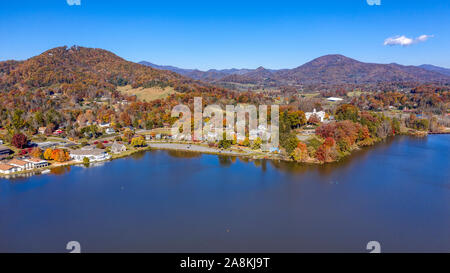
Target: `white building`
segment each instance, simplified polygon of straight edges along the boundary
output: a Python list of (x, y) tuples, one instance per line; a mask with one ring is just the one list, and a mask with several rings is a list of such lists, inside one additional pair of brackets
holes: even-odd
[(36, 158), (28, 158), (23, 160), (31, 163), (34, 169), (39, 168), (47, 167), (49, 165), (47, 161), (45, 160), (40, 159)]
[(99, 127), (104, 128), (111, 126), (110, 125), (110, 123), (101, 123), (100, 122)]
[(75, 161), (82, 162), (84, 158), (88, 158), (90, 162), (102, 161), (110, 159), (111, 157), (107, 152), (101, 149), (93, 148), (95, 149), (86, 149), (74, 150), (70, 151), (70, 155), (71, 159)]
[(24, 170), (20, 167), (19, 167), (7, 164), (0, 163), (0, 173), (5, 174), (9, 174), (21, 171)]
[(341, 98), (334, 97), (330, 97), (326, 99), (329, 101), (338, 102), (339, 101), (343, 101), (343, 99)]
[(105, 131), (106, 134), (114, 134), (115, 132), (116, 131), (112, 128), (107, 128)]
[(33, 169), (33, 164), (30, 162), (29, 162), (22, 160), (16, 159), (12, 159), (8, 161), (7, 164), (10, 165), (17, 167), (22, 168), (22, 170), (29, 170)]
[(312, 115), (316, 115), (322, 123), (324, 120), (325, 116), (325, 112), (323, 111), (316, 112), (316, 109), (314, 109), (313, 112), (306, 112), (305, 114), (306, 120), (310, 120), (309, 119)]

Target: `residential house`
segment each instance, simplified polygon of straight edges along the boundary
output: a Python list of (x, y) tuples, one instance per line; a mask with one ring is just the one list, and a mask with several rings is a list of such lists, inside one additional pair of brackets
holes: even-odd
[(120, 153), (126, 151), (127, 149), (125, 145), (115, 142), (114, 142), (111, 147), (111, 152), (114, 153)]
[(110, 123), (101, 123), (100, 122), (99, 127), (103, 128), (110, 127)]
[(29, 162), (22, 160), (16, 159), (14, 158), (7, 162), (8, 165), (10, 165), (22, 168), (22, 170), (28, 170), (33, 169), (33, 164), (30, 162)]
[(70, 155), (71, 159), (75, 161), (82, 162), (84, 158), (88, 158), (90, 162), (102, 161), (110, 159), (111, 157), (106, 151), (102, 149), (93, 148), (91, 149), (86, 149), (74, 150), (70, 151)]
[(106, 134), (114, 134), (115, 132), (116, 131), (112, 128), (107, 128), (105, 131)]
[(15, 166), (7, 164), (1, 163), (0, 164), (0, 173), (5, 174), (9, 174), (14, 173), (20, 171), (24, 170), (20, 167)]
[(26, 161), (32, 164), (32, 168), (36, 169), (37, 168), (43, 168), (48, 166), (49, 165), (47, 161), (37, 158), (28, 158), (23, 160)]
[(39, 127), (38, 132), (40, 134), (44, 135), (48, 135), (52, 133), (50, 129), (51, 128), (45, 127)]

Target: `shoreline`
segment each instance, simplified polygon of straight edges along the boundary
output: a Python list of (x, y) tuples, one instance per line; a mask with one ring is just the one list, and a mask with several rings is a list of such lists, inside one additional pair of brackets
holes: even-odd
[[(107, 160), (92, 162), (88, 164), (92, 165), (99, 163), (104, 163), (118, 159), (129, 157), (139, 152), (144, 152), (154, 150), (178, 151), (223, 156), (233, 156), (254, 159), (262, 159), (275, 160), (289, 162), (293, 162), (299, 164), (316, 165), (333, 164), (352, 155), (354, 151), (362, 149), (359, 147), (353, 150), (350, 154), (339, 160), (330, 162), (318, 162), (314, 161), (308, 162), (298, 162), (289, 158), (284, 157), (277, 154), (268, 154), (252, 150), (246, 151), (224, 150), (214, 147), (209, 147), (205, 145), (192, 143), (162, 142), (147, 142), (147, 146), (138, 148), (117, 154), (111, 154), (111, 158)], [(86, 165), (82, 162), (69, 161), (67, 162), (63, 162), (53, 163), (45, 168), (27, 170), (10, 174), (0, 174), (0, 178), (11, 179), (25, 177), (30, 177), (34, 175), (46, 174), (45, 171), (51, 171), (51, 170), (59, 167), (74, 166), (79, 166)], [(399, 134), (399, 136), (424, 137), (428, 135), (449, 135), (450, 133), (432, 133), (416, 135), (417, 134)], [(377, 142), (367, 148), (374, 146), (380, 142)]]

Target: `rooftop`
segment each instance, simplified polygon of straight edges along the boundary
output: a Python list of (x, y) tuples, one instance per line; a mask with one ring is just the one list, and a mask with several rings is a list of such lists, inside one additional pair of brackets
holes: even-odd
[(27, 159), (26, 160), (26, 161), (36, 163), (45, 162), (47, 161), (37, 158), (29, 158)]
[(85, 156), (92, 155), (101, 155), (105, 153), (107, 151), (100, 149), (99, 149), (94, 148), (94, 149), (85, 150), (87, 149), (74, 150), (71, 150), (70, 153), (72, 155), (87, 155)]
[(7, 147), (8, 146), (0, 145), (0, 151), (4, 151), (9, 150), (11, 149)]
[(10, 159), (12, 160), (8, 161), (8, 164), (12, 164), (22, 166), (24, 166), (30, 162), (22, 161), (24, 160), (14, 159)]
[(9, 170), (13, 168), (14, 168), (14, 166), (6, 164), (0, 163), (0, 170), (5, 171)]

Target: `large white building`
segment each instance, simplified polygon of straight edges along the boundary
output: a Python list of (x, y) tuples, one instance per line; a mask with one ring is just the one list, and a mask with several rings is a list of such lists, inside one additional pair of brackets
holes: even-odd
[(344, 100), (341, 98), (334, 97), (330, 97), (326, 99), (329, 101), (335, 102), (342, 101)]
[(29, 159), (24, 159), (24, 161), (29, 162), (32, 166), (34, 169), (39, 168), (47, 167), (49, 165), (47, 161), (37, 158), (27, 158)]
[(305, 114), (306, 120), (310, 120), (309, 119), (312, 115), (316, 115), (319, 118), (320, 122), (323, 122), (325, 117), (325, 113), (326, 112), (322, 111), (317, 112), (315, 108), (313, 111), (314, 112), (306, 112)]
[(88, 158), (90, 162), (102, 161), (110, 159), (111, 157), (105, 150), (93, 148), (94, 149), (86, 149), (74, 150), (70, 151), (70, 155), (71, 159), (75, 161), (82, 162), (84, 158)]
[(22, 160), (16, 159), (12, 159), (8, 161), (7, 164), (10, 165), (21, 168), (23, 170), (29, 170), (34, 168), (33, 164), (30, 162)]

